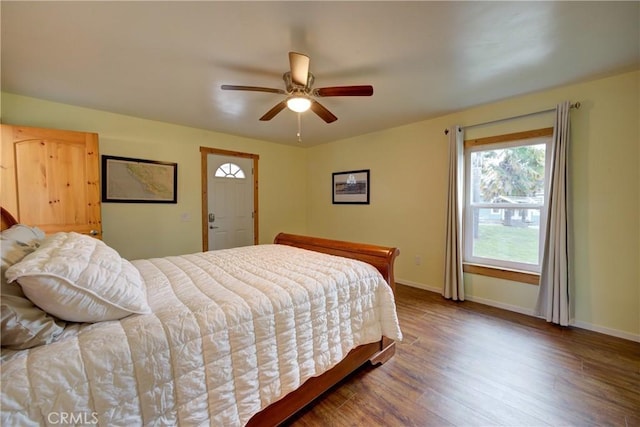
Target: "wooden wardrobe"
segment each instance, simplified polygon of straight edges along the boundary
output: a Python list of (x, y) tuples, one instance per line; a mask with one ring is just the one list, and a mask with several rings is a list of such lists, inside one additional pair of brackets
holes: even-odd
[(73, 231), (98, 237), (102, 236), (98, 136), (94, 133), (37, 128), (1, 124), (0, 188), (0, 205), (12, 214), (21, 223), (38, 227), (48, 234), (60, 231)]

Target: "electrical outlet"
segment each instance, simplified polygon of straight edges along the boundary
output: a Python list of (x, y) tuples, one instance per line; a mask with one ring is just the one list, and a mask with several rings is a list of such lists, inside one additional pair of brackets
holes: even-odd
[(422, 258), (418, 255), (416, 255), (414, 259), (415, 265), (420, 266), (422, 262)]

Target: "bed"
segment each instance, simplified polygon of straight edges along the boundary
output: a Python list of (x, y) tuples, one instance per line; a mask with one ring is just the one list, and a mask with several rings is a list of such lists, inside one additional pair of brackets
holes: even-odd
[[(395, 342), (402, 337), (395, 311), (393, 265), (398, 249), (280, 233), (272, 244), (128, 262), (99, 240), (74, 233), (56, 233), (25, 249), (28, 254), (5, 270), (10, 286), (19, 284), (25, 294), (61, 324), (54, 341), (26, 349), (5, 349), (3, 337), (2, 364), (2, 425), (56, 425), (64, 421), (88, 425), (278, 425), (365, 363), (382, 364), (395, 354)], [(2, 230), (13, 230), (20, 225), (2, 208)], [(115, 272), (106, 287), (102, 271)], [(123, 295), (111, 290), (125, 282)], [(79, 282), (88, 283), (80, 293), (75, 286)], [(63, 294), (68, 301), (55, 301)], [(69, 297), (83, 301), (69, 303)]]

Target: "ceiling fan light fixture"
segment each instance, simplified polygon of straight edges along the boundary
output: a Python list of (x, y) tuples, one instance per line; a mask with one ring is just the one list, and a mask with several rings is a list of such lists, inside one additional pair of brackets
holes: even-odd
[(309, 98), (300, 96), (296, 96), (289, 98), (286, 102), (289, 109), (295, 112), (301, 113), (306, 111), (311, 107), (311, 102)]
[(373, 87), (369, 85), (336, 86), (317, 88), (312, 88), (316, 78), (309, 70), (309, 56), (294, 52), (289, 53), (290, 70), (283, 74), (285, 90), (266, 87), (237, 85), (222, 85), (221, 90), (232, 90), (262, 92), (286, 95), (285, 99), (281, 100), (262, 116), (258, 120), (263, 121), (269, 121), (286, 108), (298, 113), (298, 120), (301, 113), (311, 110), (326, 123), (331, 123), (337, 120), (336, 116), (314, 98), (319, 97), (360, 96), (373, 96)]

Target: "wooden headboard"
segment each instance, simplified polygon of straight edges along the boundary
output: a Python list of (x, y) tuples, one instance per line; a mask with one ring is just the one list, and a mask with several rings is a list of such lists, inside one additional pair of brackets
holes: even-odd
[(1, 230), (5, 230), (18, 223), (18, 222), (4, 207), (0, 207), (1, 223), (0, 231)]

